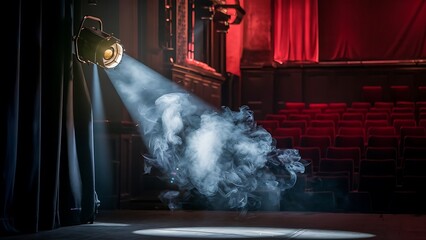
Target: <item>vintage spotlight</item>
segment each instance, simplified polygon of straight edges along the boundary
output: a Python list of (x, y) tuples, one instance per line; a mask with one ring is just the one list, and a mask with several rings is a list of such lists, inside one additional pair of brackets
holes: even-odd
[[(84, 16), (81, 23), (79, 28), (78, 33), (74, 38), (75, 49), (77, 58), (80, 62), (87, 63), (91, 63), (96, 64), (104, 68), (113, 68), (117, 66), (120, 62), (123, 56), (124, 50), (123, 46), (120, 44), (120, 40), (107, 33), (103, 32), (103, 28), (102, 21), (98, 18), (91, 16)], [(99, 29), (93, 27), (85, 27), (84, 24), (87, 18), (88, 19), (96, 21), (100, 24)]]

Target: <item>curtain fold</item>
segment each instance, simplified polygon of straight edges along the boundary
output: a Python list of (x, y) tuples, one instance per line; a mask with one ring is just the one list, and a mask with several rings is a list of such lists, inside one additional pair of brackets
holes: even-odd
[(318, 24), (318, 5), (317, 0), (275, 0), (273, 5), (274, 9), (273, 34), (274, 60), (281, 64), (287, 62), (318, 62), (319, 57)]
[(336, 60), (353, 61), (380, 60), (401, 60), (426, 59), (426, 1), (414, 1), (396, 0), (392, 1), (382, 0), (377, 0), (373, 1), (367, 0), (350, 1), (332, 0), (320, 1), (318, 9), (319, 13), (320, 51), (320, 61)]
[[(73, 62), (72, 41), (74, 16), (80, 17), (74, 13), (74, 1), (70, 0), (49, 1), (45, 0), (33, 1), (22, 0), (13, 2), (9, 9), (15, 13), (6, 25), (10, 28), (7, 46), (11, 52), (9, 60), (10, 67), (5, 68), (7, 78), (2, 83), (1, 93), (6, 99), (1, 105), (5, 114), (1, 121), (4, 144), (1, 149), (3, 159), (0, 164), (1, 181), (0, 188), (0, 236), (29, 233), (52, 229), (63, 226), (86, 223), (93, 220), (97, 204), (94, 178), (93, 125), (90, 100), (85, 81), (79, 62)], [(71, 182), (81, 186), (71, 191)], [(77, 157), (70, 158), (70, 153)]]
[(73, 78), (74, 85), (73, 106), (72, 111), (74, 115), (74, 131), (76, 140), (75, 143), (78, 164), (77, 162), (74, 166), (78, 166), (80, 168), (74, 170), (74, 175), (70, 174), (70, 179), (77, 183), (76, 179), (80, 178), (80, 182), (78, 182), (81, 188), (79, 190), (76, 194), (81, 194), (80, 199), (81, 210), (80, 217), (80, 222), (85, 223), (93, 221), (96, 208), (99, 203), (96, 195), (95, 186), (94, 146), (93, 125), (93, 114), (89, 91), (87, 85), (80, 62), (73, 58)]

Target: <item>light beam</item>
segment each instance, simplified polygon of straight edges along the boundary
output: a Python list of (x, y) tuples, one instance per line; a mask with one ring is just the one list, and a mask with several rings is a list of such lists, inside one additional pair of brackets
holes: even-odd
[[(304, 173), (304, 166), (297, 150), (293, 149), (284, 150), (275, 148), (275, 141), (269, 133), (255, 122), (252, 111), (246, 106), (242, 106), (238, 111), (232, 111), (228, 108), (216, 109), (192, 95), (173, 82), (129, 56), (124, 54), (120, 65), (113, 69), (104, 69), (132, 117), (139, 125), (141, 134), (148, 148), (150, 155), (145, 158), (146, 172), (152, 167), (160, 168), (169, 182), (178, 186), (181, 191), (195, 193), (205, 197), (212, 203), (220, 203), (231, 208), (246, 209), (250, 206), (261, 206), (259, 191), (281, 192), (293, 186), (297, 178), (297, 173)], [(178, 197), (179, 194), (171, 193), (167, 197)]]

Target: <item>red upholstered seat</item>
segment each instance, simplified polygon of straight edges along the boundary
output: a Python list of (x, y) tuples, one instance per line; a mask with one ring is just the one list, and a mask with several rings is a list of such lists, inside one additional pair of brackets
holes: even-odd
[(400, 128), (403, 126), (409, 126), (413, 127), (417, 125), (417, 123), (415, 119), (395, 119), (392, 124), (395, 129), (398, 135), (399, 133), (400, 135)]
[(321, 156), (323, 159), (326, 155), (327, 148), (332, 145), (332, 141), (330, 137), (328, 136), (320, 136), (306, 135), (302, 135), (300, 141), (300, 146), (303, 147), (319, 147), (321, 151)]
[(367, 111), (365, 113), (363, 112), (346, 112), (342, 113), (341, 118), (343, 120), (358, 120), (364, 122), (366, 113)]
[(394, 113), (415, 113), (415, 108), (413, 107), (395, 107), (393, 108), (392, 109), (391, 114)]
[(284, 109), (296, 109), (300, 111), (302, 109), (306, 108), (306, 104), (303, 102), (285, 102), (284, 105)]
[(417, 91), (417, 97), (418, 101), (426, 101), (426, 86), (418, 86)]
[(329, 159), (351, 159), (354, 163), (354, 169), (357, 170), (358, 168), (359, 163), (361, 159), (361, 150), (357, 147), (336, 147), (332, 146), (327, 148), (326, 158)]
[(378, 147), (368, 146), (366, 149), (365, 154), (365, 158), (368, 159), (392, 159), (397, 160), (398, 158), (397, 153), (397, 149), (396, 149), (393, 147)]
[(279, 127), (277, 128), (276, 128), (273, 134), (274, 137), (292, 137), (293, 139), (293, 146), (295, 147), (299, 146), (300, 140), (300, 136), (302, 135), (302, 131), (301, 128), (297, 127)]
[(389, 121), (389, 113), (385, 112), (368, 112), (367, 114), (366, 112), (365, 119), (368, 120), (385, 120)]
[(372, 193), (378, 193), (380, 194), (392, 192), (396, 189), (397, 184), (396, 169), (396, 161), (393, 159), (364, 159), (360, 161), (359, 172), (359, 182), (358, 191), (366, 191)]
[(309, 109), (320, 109), (322, 113), (324, 110), (324, 109), (328, 108), (328, 103), (309, 103), (308, 106)]
[(415, 108), (415, 102), (413, 101), (396, 101), (395, 106), (396, 107), (412, 108), (416, 109)]
[(426, 128), (426, 118), (422, 119), (419, 119), (418, 122), (418, 126)]
[(305, 114), (311, 115), (310, 116), (311, 119), (315, 119), (316, 115), (316, 114), (321, 113), (322, 110), (319, 108), (308, 108), (306, 109), (302, 109), (300, 112), (300, 113)]
[(258, 120), (256, 121), (257, 125), (262, 127), (272, 134), (275, 129), (279, 126), (280, 122), (277, 120)]
[(274, 137), (274, 138), (276, 142), (276, 147), (280, 149), (290, 149), (294, 148), (293, 137), (289, 136), (276, 136), (278, 137)]
[(348, 135), (336, 135), (335, 140), (335, 145), (333, 146), (340, 147), (357, 147), (359, 148), (361, 152), (361, 156), (363, 157), (365, 153), (365, 138), (362, 136), (354, 135), (356, 136)]
[(334, 145), (335, 129), (334, 127), (308, 127), (305, 132), (306, 135), (319, 136), (329, 136), (331, 141), (331, 145)]
[(371, 127), (391, 126), (390, 125), (388, 120), (374, 119), (369, 119), (364, 121), (364, 127), (367, 134), (369, 129)]
[(336, 128), (336, 126), (333, 120), (311, 120), (310, 125), (312, 127), (325, 127)]
[(390, 123), (393, 124), (394, 120), (399, 119), (411, 119), (415, 120), (415, 113), (413, 112), (392, 112), (390, 115)]
[(299, 147), (295, 147), (296, 150), (297, 148), (302, 159), (311, 161), (313, 171), (316, 172), (318, 171), (319, 164), (321, 157), (321, 149), (318, 147), (305, 147), (297, 146)]
[(307, 121), (305, 120), (284, 120), (280, 122), (280, 127), (287, 128), (291, 127), (289, 128), (297, 127), (301, 129), (302, 133), (303, 134), (304, 134), (306, 129), (308, 125)]
[(330, 120), (334, 121), (335, 125), (337, 125), (337, 124), (340, 119), (340, 114), (338, 113), (320, 113), (316, 115), (315, 120)]
[(423, 146), (426, 146), (426, 130), (424, 127), (418, 126), (401, 126), (400, 131), (400, 144), (401, 150), (404, 148), (406, 139), (407, 137), (409, 142), (414, 140), (414, 144), (417, 141), (423, 138), (424, 140)]
[(283, 114), (266, 114), (265, 116), (265, 120), (278, 120), (280, 123), (282, 120), (286, 120), (287, 119), (287, 115)]
[(364, 101), (372, 103), (376, 102), (384, 100), (383, 99), (383, 90), (382, 86), (378, 86), (366, 85), (367, 86), (362, 86), (362, 96)]
[(396, 135), (396, 131), (394, 127), (392, 126), (372, 126), (374, 127), (370, 127), (367, 133), (367, 136), (375, 135), (384, 136), (394, 136)]
[[(411, 135), (404, 135), (404, 137), (402, 138), (400, 138), (400, 153), (401, 157), (405, 152), (405, 149), (408, 148), (425, 148), (426, 146), (426, 133), (425, 135), (426, 130), (425, 128), (425, 130), (416, 132), (416, 134), (420, 134), (418, 135), (414, 135), (414, 133)], [(414, 127), (417, 128), (423, 128), (421, 127)]]
[(412, 99), (412, 95), (410, 87), (407, 85), (393, 85), (391, 86), (390, 87), (390, 94), (391, 100), (395, 102), (398, 101), (411, 101)]
[(337, 127), (338, 129), (342, 127), (352, 127), (359, 128), (363, 127), (363, 121), (361, 120), (341, 120), (337, 123)]
[(309, 123), (311, 119), (311, 115), (302, 113), (291, 113), (293, 114), (289, 114), (287, 118), (289, 120), (306, 120), (308, 124), (309, 124)]
[(343, 172), (348, 174), (349, 176), (349, 181), (350, 189), (353, 189), (354, 185), (354, 163), (352, 159), (339, 159), (327, 158), (323, 158), (320, 160), (319, 167), (319, 172), (337, 173), (341, 173)]
[(337, 134), (339, 135), (356, 136), (365, 136), (365, 129), (362, 127), (340, 127)]
[(345, 109), (345, 111), (348, 106), (349, 105), (345, 102), (332, 102), (328, 103), (328, 108), (331, 109), (344, 109)]
[(382, 109), (386, 109), (391, 110), (394, 106), (394, 102), (382, 101), (377, 101), (373, 103), (373, 107), (375, 108)]
[(351, 103), (351, 108), (360, 109), (368, 109), (372, 106), (371, 104), (373, 103), (369, 102), (365, 102), (361, 101), (362, 102), (356, 101), (355, 101)]
[(284, 115), (288, 116), (289, 114), (298, 113), (301, 111), (298, 109), (280, 109), (278, 112), (278, 114)]

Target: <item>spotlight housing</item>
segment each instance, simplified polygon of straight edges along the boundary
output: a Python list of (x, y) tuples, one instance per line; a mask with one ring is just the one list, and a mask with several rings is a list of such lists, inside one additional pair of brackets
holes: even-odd
[[(80, 62), (87, 63), (92, 63), (104, 68), (114, 68), (121, 62), (124, 51), (124, 47), (120, 44), (120, 40), (114, 37), (110, 34), (103, 32), (103, 26), (102, 21), (98, 18), (91, 16), (84, 16), (80, 25), (78, 33), (74, 38), (75, 49), (77, 58)], [(84, 22), (88, 19), (99, 22), (99, 28), (92, 27), (88, 27), (84, 26)]]

